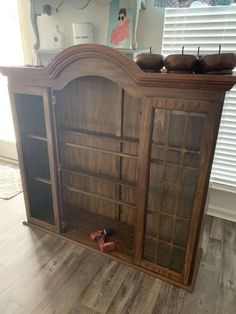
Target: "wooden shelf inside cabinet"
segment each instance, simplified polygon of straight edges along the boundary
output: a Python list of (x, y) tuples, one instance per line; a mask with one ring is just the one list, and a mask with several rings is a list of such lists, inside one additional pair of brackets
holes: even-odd
[(94, 147), (93, 146), (81, 145), (68, 142), (63, 142), (62, 144), (66, 146), (67, 146), (79, 149), (86, 150), (93, 152), (96, 152), (104, 154), (110, 155), (127, 158), (132, 159), (138, 160), (138, 156), (131, 154), (130, 154), (108, 150), (103, 149)]
[(34, 179), (39, 182), (45, 183), (46, 184), (51, 185), (51, 180), (47, 179), (48, 178), (39, 177), (35, 177)]
[(92, 241), (89, 236), (92, 232), (102, 229), (100, 228), (110, 228), (115, 232), (108, 240), (113, 241), (117, 244), (117, 249), (109, 254), (123, 259), (133, 261), (134, 230), (134, 226), (126, 224), (110, 218), (106, 217), (77, 208), (74, 208), (69, 205), (65, 205), (65, 218), (66, 228), (65, 237), (72, 239), (87, 246), (99, 251), (96, 241)]
[(34, 135), (30, 134), (27, 136), (31, 139), (37, 140), (45, 142), (47, 142), (47, 138), (42, 136)]
[(123, 180), (108, 176), (103, 175), (86, 170), (83, 169), (70, 167), (62, 166), (62, 171), (64, 171), (68, 173), (74, 173), (80, 175), (78, 176), (93, 178), (102, 181), (109, 182), (109, 183), (121, 186), (123, 186), (135, 189), (137, 188), (137, 184), (133, 182), (128, 182), (130, 181)]
[(129, 203), (121, 201), (122, 200), (115, 199), (105, 196), (95, 193), (89, 192), (76, 188), (69, 186), (65, 186), (65, 188), (69, 191), (85, 195), (90, 197), (99, 199), (110, 202), (116, 204), (126, 207), (134, 209), (136, 209), (136, 205)]
[(63, 128), (61, 127), (59, 130), (62, 134), (64, 133), (69, 134), (73, 134), (81, 136), (93, 137), (101, 139), (113, 141), (117, 142), (126, 143), (139, 144), (139, 140), (135, 138), (121, 137), (110, 134), (99, 133), (97, 132), (81, 129), (65, 128)]

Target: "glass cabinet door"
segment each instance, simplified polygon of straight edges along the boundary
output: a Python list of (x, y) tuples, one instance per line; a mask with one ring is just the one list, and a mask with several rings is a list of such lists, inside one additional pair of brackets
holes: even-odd
[(49, 105), (50, 101), (47, 89), (34, 89), (29, 87), (28, 95), (26, 87), (21, 93), (21, 90), (13, 94), (13, 106), (17, 123), (17, 137), (20, 147), (19, 153), (21, 157), (21, 167), (23, 175), (22, 177), (24, 188), (24, 192), (25, 196), (28, 222), (41, 226), (54, 231), (60, 229), (57, 206), (57, 199), (56, 174), (54, 166), (54, 151), (52, 141), (52, 130), (51, 121), (49, 117), (50, 110)]
[(178, 273), (183, 271), (186, 249), (188, 238), (190, 221), (192, 213), (195, 195), (196, 184), (199, 176), (199, 169), (204, 126), (207, 114), (201, 113), (156, 109), (154, 111), (150, 166), (148, 198), (146, 213), (146, 219), (143, 260), (150, 263)]

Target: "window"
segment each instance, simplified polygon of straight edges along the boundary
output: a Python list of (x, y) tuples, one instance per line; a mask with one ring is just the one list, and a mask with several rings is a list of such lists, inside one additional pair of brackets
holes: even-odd
[[(236, 52), (236, 6), (228, 7), (210, 7), (179, 9), (166, 9), (163, 35), (162, 52), (165, 55), (176, 53), (181, 53), (183, 45), (185, 48), (185, 53), (193, 54), (197, 54), (198, 45), (201, 47), (200, 54), (218, 53), (220, 43), (222, 46), (222, 52)], [(223, 185), (222, 188), (228, 187), (236, 189), (236, 86), (231, 91), (226, 94), (225, 102), (222, 117), (217, 144), (211, 176), (211, 183), (218, 185)]]
[[(17, 0), (6, 2), (4, 4), (4, 9), (0, 10), (0, 38), (1, 42), (0, 57), (0, 65), (16, 65), (23, 64), (23, 51), (22, 47), (18, 14)], [(1, 96), (0, 103), (0, 140), (10, 142), (14, 142), (15, 138), (13, 125), (10, 106), (8, 92), (7, 83), (7, 79), (0, 74), (0, 92)]]

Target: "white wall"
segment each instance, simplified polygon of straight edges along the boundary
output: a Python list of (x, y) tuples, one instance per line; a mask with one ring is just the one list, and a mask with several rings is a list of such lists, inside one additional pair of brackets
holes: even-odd
[(18, 3), (20, 14), (21, 31), (23, 44), (24, 54), (26, 63), (31, 63), (33, 46), (35, 40), (31, 23), (30, 16), (30, 1), (22, 0), (18, 0)]
[[(92, 0), (86, 9), (82, 10), (75, 10), (70, 4), (66, 3), (62, 5), (58, 13), (54, 12), (51, 17), (44, 15), (39, 17), (38, 20), (39, 31), (41, 40), (41, 49), (53, 49), (52, 40), (52, 36), (55, 31), (55, 26), (56, 24), (60, 25), (61, 30), (66, 36), (66, 45), (67, 47), (72, 45), (72, 23), (81, 22), (91, 22), (95, 25), (96, 38), (96, 42), (102, 44), (106, 44), (108, 25), (109, 9), (109, 5), (99, 5), (96, 1)], [(162, 35), (164, 20), (164, 9), (158, 9), (153, 7), (153, 0), (148, 0), (146, 10), (141, 11), (137, 35), (139, 46), (141, 48), (153, 47), (153, 52), (161, 52)], [(35, 40), (30, 20), (30, 10), (29, 1), (23, 0), (19, 0), (19, 3), (23, 18), (22, 19), (22, 26), (24, 45), (27, 64), (32, 62), (32, 53)]]
[(3, 158), (5, 158), (13, 160), (18, 160), (16, 145), (16, 143), (3, 141), (4, 140), (0, 140), (0, 159)]

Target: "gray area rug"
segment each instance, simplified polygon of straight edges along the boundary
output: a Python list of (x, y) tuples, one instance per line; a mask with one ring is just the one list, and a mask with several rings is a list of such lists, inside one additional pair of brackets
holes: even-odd
[(14, 165), (16, 164), (0, 161), (0, 198), (3, 199), (8, 200), (12, 198), (22, 192), (22, 188), (20, 172), (18, 165)]

